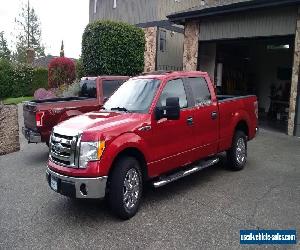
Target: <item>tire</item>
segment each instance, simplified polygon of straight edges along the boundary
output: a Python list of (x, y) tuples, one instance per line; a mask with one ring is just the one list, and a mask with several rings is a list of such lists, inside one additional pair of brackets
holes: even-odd
[(247, 138), (244, 132), (240, 130), (236, 131), (234, 136), (231, 148), (227, 152), (227, 157), (230, 169), (237, 171), (242, 170), (244, 167), (246, 163), (247, 159)]
[(137, 213), (141, 200), (143, 188), (142, 175), (140, 165), (136, 159), (132, 157), (122, 157), (114, 164), (112, 172), (109, 178), (108, 202), (112, 210), (112, 212), (120, 218), (125, 220), (131, 218)]

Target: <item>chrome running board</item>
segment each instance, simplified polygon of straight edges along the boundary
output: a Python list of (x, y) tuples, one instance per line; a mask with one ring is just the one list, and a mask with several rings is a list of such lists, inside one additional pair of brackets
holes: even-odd
[(215, 164), (219, 162), (219, 158), (210, 158), (212, 159), (205, 160), (201, 160), (197, 165), (193, 165), (186, 169), (178, 171), (169, 175), (160, 177), (159, 179), (153, 182), (153, 186), (156, 188), (163, 186), (169, 183), (177, 180), (186, 176), (204, 169)]

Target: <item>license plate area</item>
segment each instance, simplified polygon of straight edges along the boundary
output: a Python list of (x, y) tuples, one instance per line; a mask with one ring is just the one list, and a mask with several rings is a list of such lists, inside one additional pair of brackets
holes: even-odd
[(52, 189), (57, 192), (58, 190), (58, 183), (59, 179), (51, 175), (50, 178), (50, 185), (51, 189)]

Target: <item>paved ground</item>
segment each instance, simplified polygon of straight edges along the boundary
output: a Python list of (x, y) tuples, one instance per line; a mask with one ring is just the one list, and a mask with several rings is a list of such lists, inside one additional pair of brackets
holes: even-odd
[[(239, 241), (239, 230), (260, 228), (275, 229), (283, 229), (296, 228), (299, 236), (300, 224), (300, 139), (290, 137), (272, 132), (262, 131), (257, 139), (249, 143), (249, 154), (247, 167), (243, 171), (233, 172), (226, 170), (224, 163), (156, 190), (147, 189), (140, 211), (135, 217), (128, 221), (120, 221), (111, 215), (104, 202), (92, 201), (73, 201), (55, 193), (48, 188), (45, 179), (45, 173), (48, 147), (41, 145), (26, 145), (24, 141), (21, 142), (21, 151), (0, 157), (0, 249), (14, 249), (43, 248), (64, 249), (87, 248), (117, 248), (121, 249), (136, 248), (161, 249), (182, 249), (186, 248), (203, 249), (233, 249), (240, 248)], [(289, 247), (298, 250), (300, 245)]]

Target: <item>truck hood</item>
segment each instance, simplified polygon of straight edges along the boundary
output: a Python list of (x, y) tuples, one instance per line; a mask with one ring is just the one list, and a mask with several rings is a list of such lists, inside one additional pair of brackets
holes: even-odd
[(82, 139), (90, 138), (86, 140), (99, 139), (99, 136), (105, 134), (109, 136), (112, 134), (117, 135), (126, 132), (132, 132), (140, 127), (144, 125), (144, 121), (146, 116), (150, 116), (147, 114), (132, 113), (116, 112), (108, 112), (101, 111), (97, 112), (92, 112), (77, 116), (65, 121), (61, 123), (55, 127), (55, 131), (65, 131), (61, 134), (72, 135), (82, 134)]

